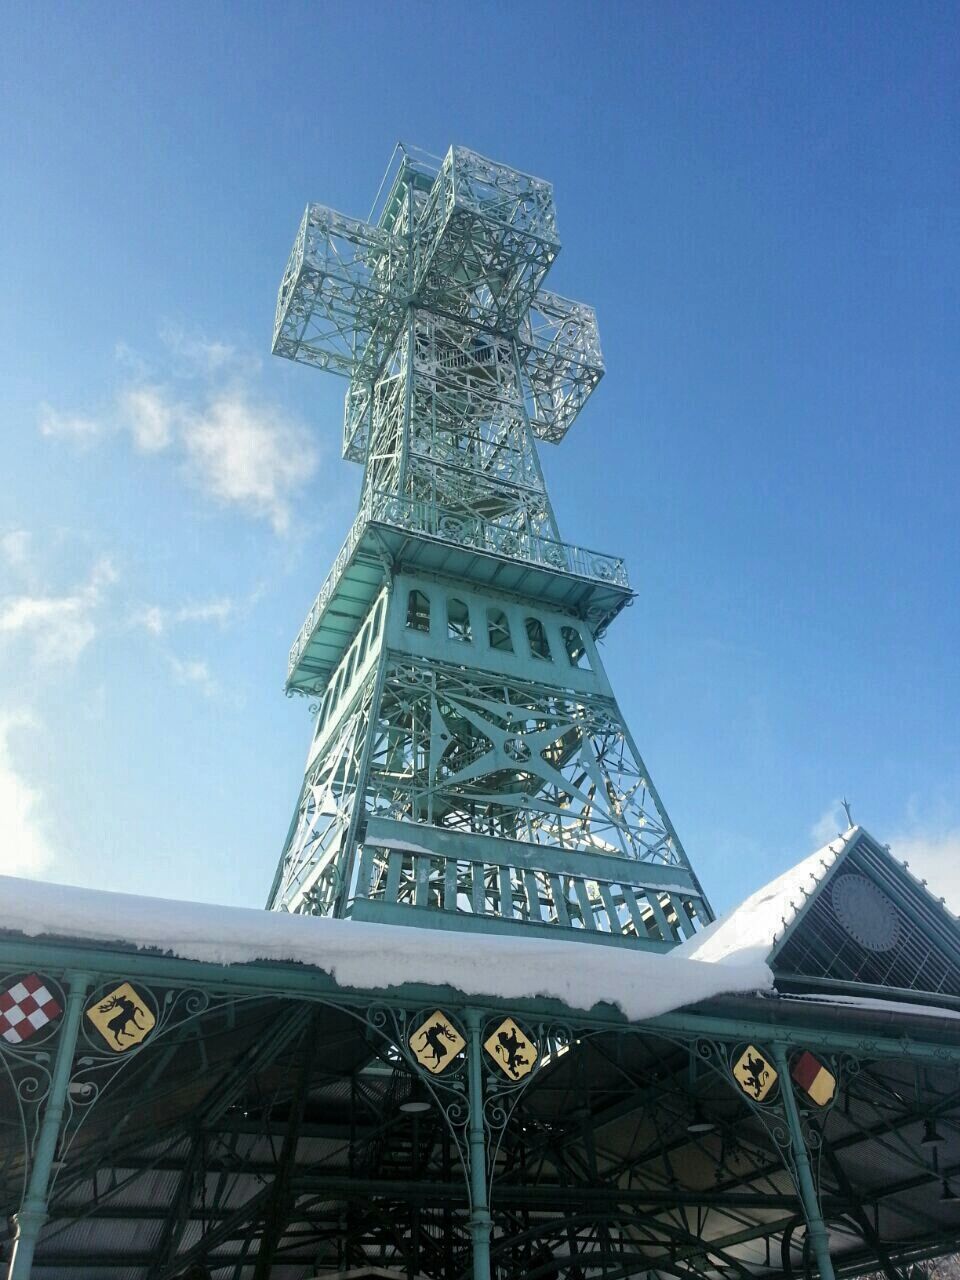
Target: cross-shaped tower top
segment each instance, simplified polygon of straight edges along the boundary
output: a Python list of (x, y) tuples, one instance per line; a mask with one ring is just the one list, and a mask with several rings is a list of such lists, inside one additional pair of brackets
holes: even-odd
[[(587, 607), (596, 626), (605, 625), (630, 597), (623, 561), (561, 543), (533, 440), (560, 441), (604, 372), (594, 310), (541, 289), (540, 284), (559, 250), (551, 185), (455, 146), (441, 163), (399, 146), (384, 182), (377, 221), (363, 222), (318, 205), (307, 206), (279, 291), (273, 350), (277, 354), (349, 377), (344, 416), (343, 455), (365, 466), (361, 512), (346, 545), (355, 545), (371, 522), (416, 529), (427, 537), (444, 537), (485, 551), (595, 580)], [(291, 652), (288, 687), (294, 691), (315, 692), (330, 670), (321, 624), (335, 583), (328, 579)], [(567, 596), (555, 579), (551, 598), (561, 604)]]
[(278, 297), (273, 352), (350, 378), (344, 455), (363, 462), (365, 453), (360, 423), (349, 412), (349, 401), (362, 399), (358, 391), (377, 378), (389, 357), (411, 305), (442, 315), (472, 334), (495, 334), (518, 341), (524, 404), (536, 437), (554, 442), (561, 440), (602, 375), (603, 367), (594, 309), (540, 288), (560, 248), (551, 184), (486, 159), (462, 147), (451, 147), (441, 163), (399, 147), (377, 222), (364, 222), (313, 203), (306, 209)]

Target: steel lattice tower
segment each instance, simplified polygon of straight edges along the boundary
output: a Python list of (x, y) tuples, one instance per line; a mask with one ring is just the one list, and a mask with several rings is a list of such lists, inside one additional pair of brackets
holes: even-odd
[(551, 185), (456, 146), (440, 161), (398, 146), (369, 222), (314, 205), (307, 208), (279, 291), (273, 351), (347, 378), (343, 456), (365, 466), (359, 513), (290, 653), (287, 689), (319, 700), (303, 787), (269, 898), (272, 908), (389, 922), (499, 931), (533, 928), (561, 936), (666, 948), (713, 917), (614, 698), (595, 641), (632, 597), (623, 561), (561, 542), (534, 441), (560, 442), (604, 373), (594, 310), (541, 288), (559, 249)]

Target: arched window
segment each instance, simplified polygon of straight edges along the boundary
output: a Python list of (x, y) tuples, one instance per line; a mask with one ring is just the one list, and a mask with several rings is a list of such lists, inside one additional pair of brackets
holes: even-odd
[(461, 599), (450, 597), (447, 602), (447, 630), (448, 638), (465, 642), (472, 642), (472, 635), (469, 611), (467, 604)]
[(575, 667), (589, 669), (589, 663), (582, 638), (578, 630), (571, 626), (562, 626), (561, 634), (570, 664)]
[(491, 649), (506, 652), (513, 652), (513, 647), (508, 618), (506, 614), (500, 609), (490, 608), (487, 613), (488, 629), (488, 639)]
[(331, 702), (331, 710), (339, 703), (344, 684), (344, 668), (341, 666), (335, 683), (333, 696)]
[(527, 617), (525, 624), (531, 655), (535, 658), (547, 661), (552, 661), (550, 650), (545, 630), (541, 621), (534, 617)]
[(357, 654), (357, 650), (355, 646), (350, 652), (346, 667), (344, 682), (344, 689), (348, 688), (353, 679), (355, 669)]
[(323, 699), (317, 721), (317, 732), (318, 734), (326, 722), (332, 701), (332, 690), (328, 688)]
[(358, 667), (363, 665), (366, 656), (370, 638), (371, 631), (371, 627), (368, 623), (364, 628), (361, 634), (358, 652)]
[(379, 634), (381, 627), (385, 603), (385, 597), (381, 596), (376, 609), (374, 616), (370, 634), (371, 641), (375, 640)]
[(407, 628), (428, 633), (430, 629), (430, 602), (428, 597), (422, 592), (418, 590), (410, 590), (408, 601), (406, 623)]

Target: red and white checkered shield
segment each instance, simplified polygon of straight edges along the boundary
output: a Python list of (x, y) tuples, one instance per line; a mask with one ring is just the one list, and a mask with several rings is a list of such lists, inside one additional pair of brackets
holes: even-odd
[(47, 1024), (60, 1016), (62, 1009), (41, 977), (35, 973), (24, 977), (0, 993), (0, 1037), (11, 1043), (19, 1043), (28, 1039)]

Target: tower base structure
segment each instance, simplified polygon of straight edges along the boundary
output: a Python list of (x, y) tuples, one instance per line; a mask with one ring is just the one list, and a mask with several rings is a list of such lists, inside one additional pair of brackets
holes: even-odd
[(661, 949), (694, 934), (710, 912), (609, 687), (594, 636), (581, 617), (476, 585), (466, 577), (470, 554), (452, 546), (448, 558), (463, 571), (448, 577), (398, 571), (380, 591), (322, 697), (296, 818), (270, 903), (287, 910), (496, 932), (518, 928), (607, 943), (621, 941)]

